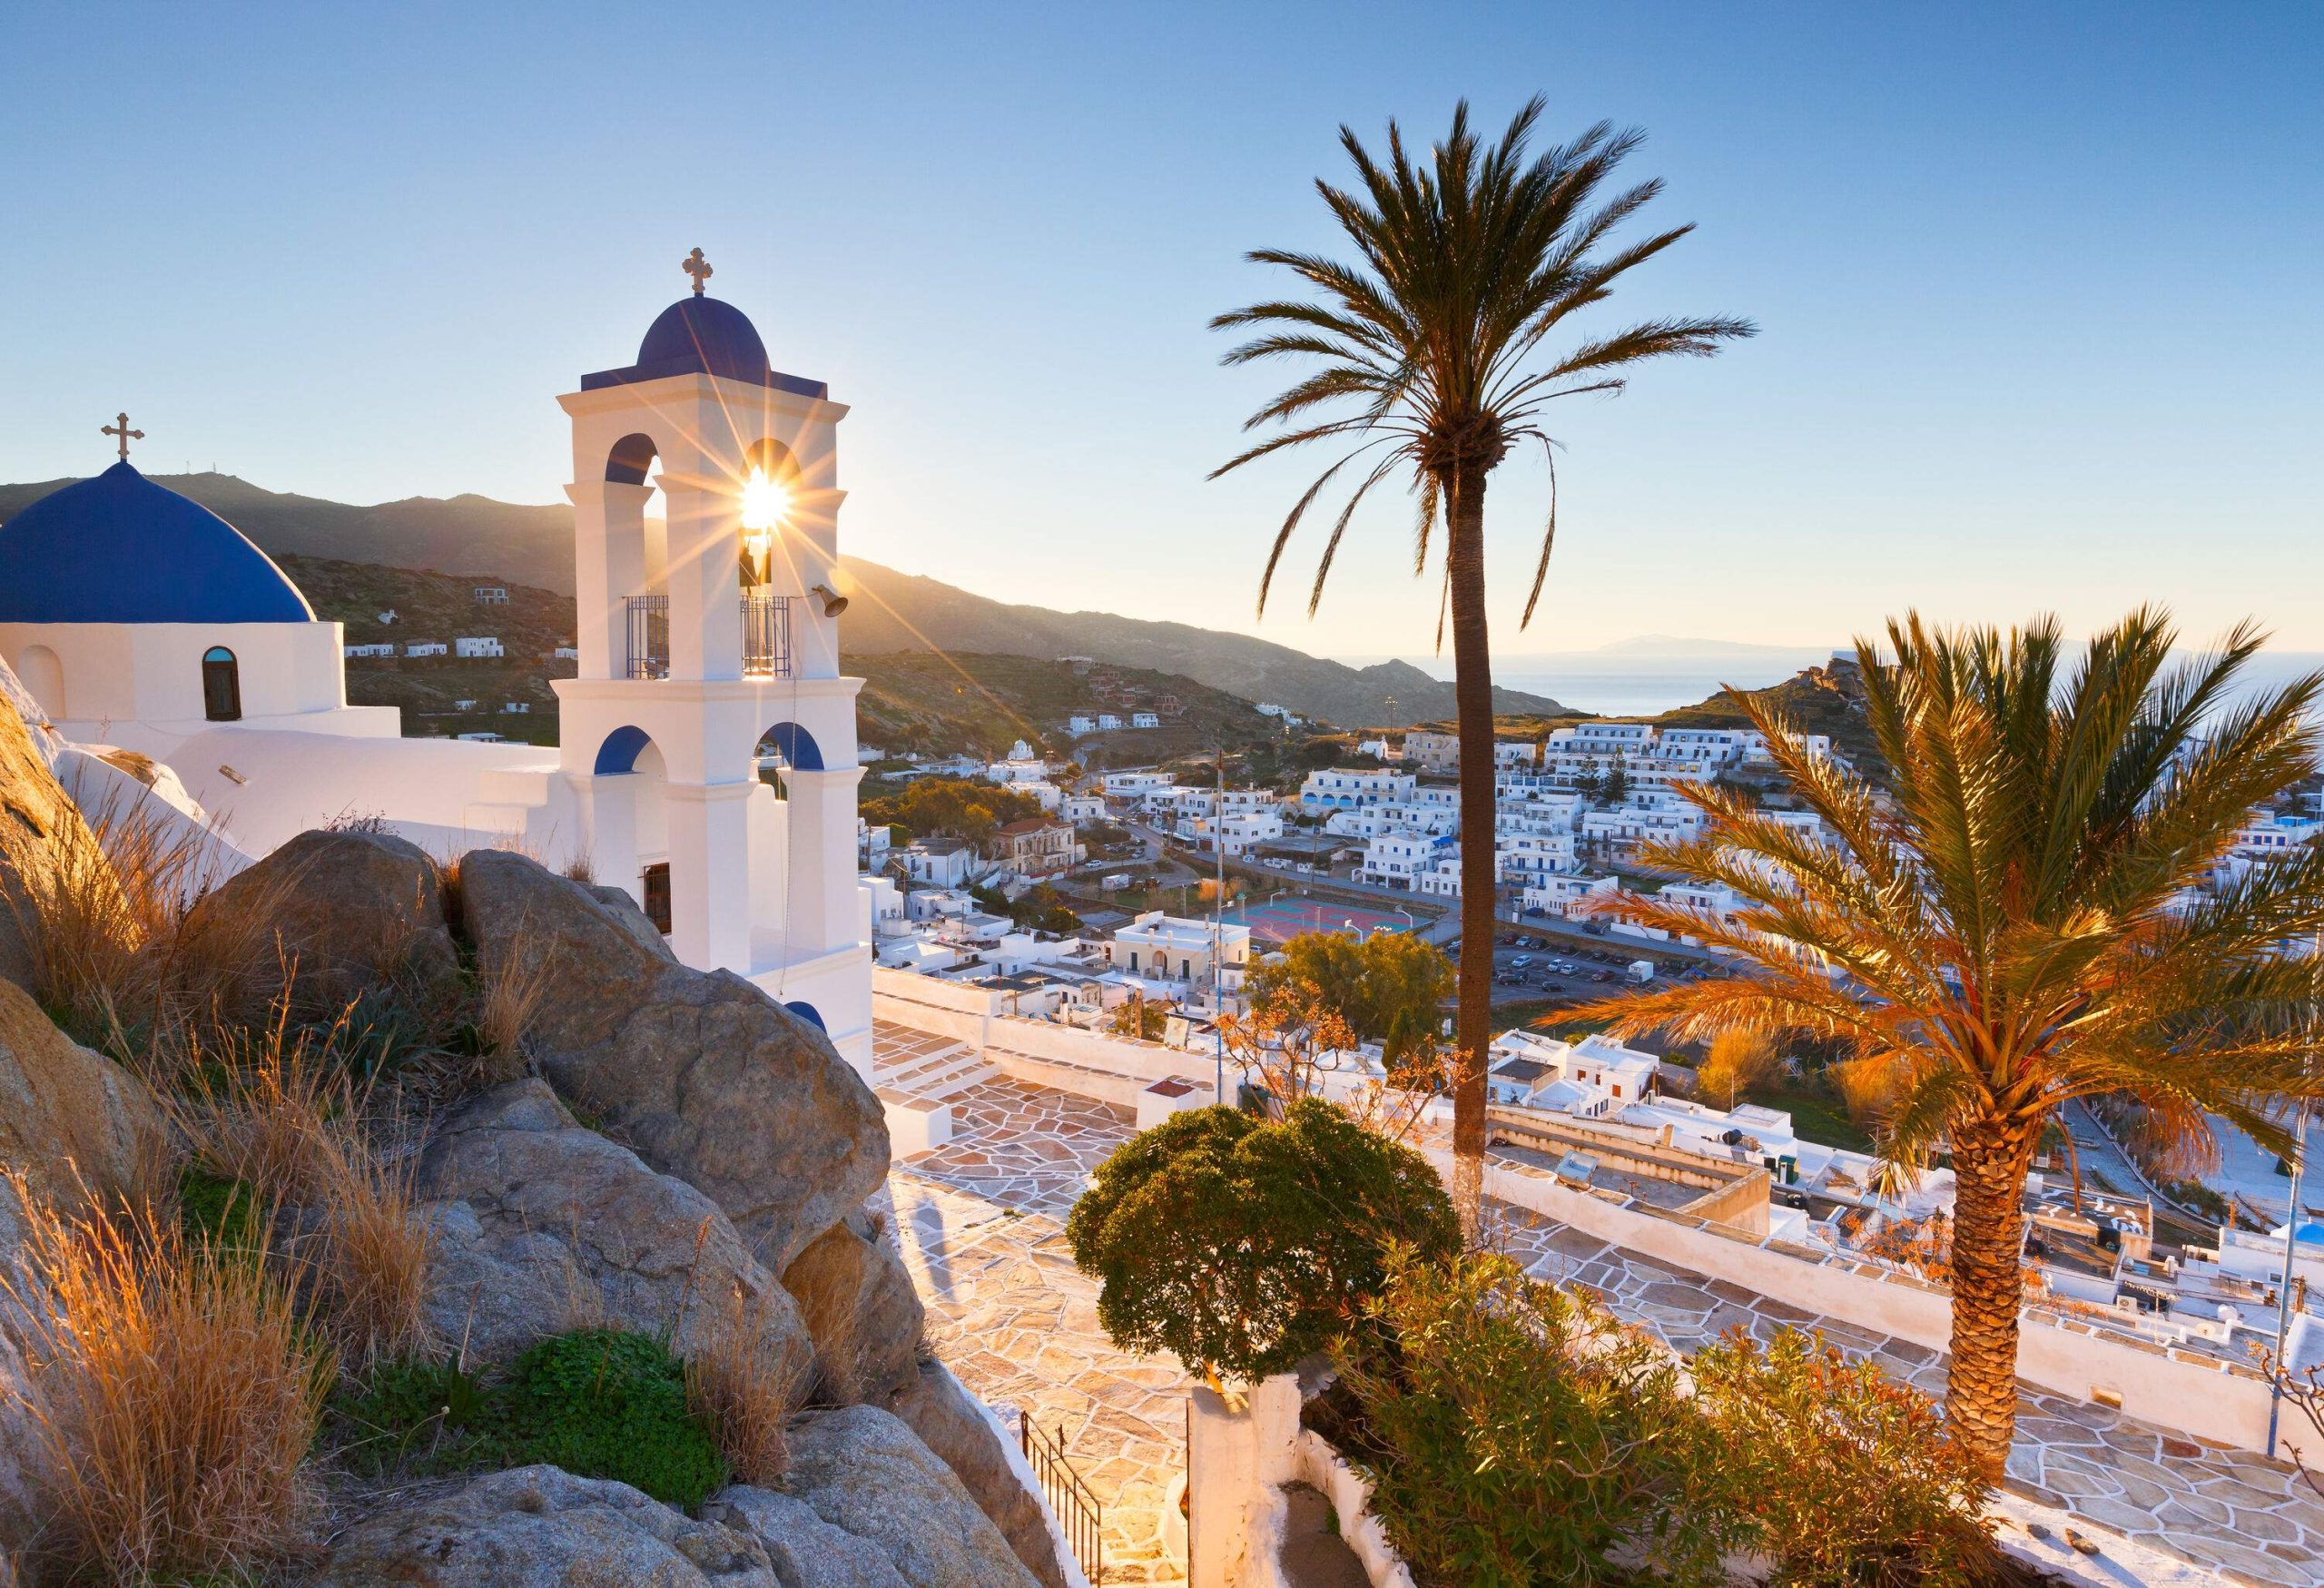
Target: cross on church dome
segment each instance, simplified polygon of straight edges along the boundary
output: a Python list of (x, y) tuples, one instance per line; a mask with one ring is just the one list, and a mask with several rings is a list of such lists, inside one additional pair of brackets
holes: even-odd
[(694, 294), (698, 297), (704, 295), (705, 282), (714, 272), (697, 245), (682, 263), (682, 271), (692, 279)]
[(132, 439), (143, 439), (145, 432), (129, 428), (127, 416), (124, 410), (118, 415), (115, 426), (101, 427), (101, 434), (118, 438), (120, 461), (126, 462), (129, 456), (128, 443)]

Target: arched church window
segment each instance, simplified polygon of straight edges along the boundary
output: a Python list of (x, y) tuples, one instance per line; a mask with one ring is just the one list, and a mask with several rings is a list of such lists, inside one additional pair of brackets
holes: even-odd
[(212, 646), (204, 653), (202, 666), (205, 717), (212, 721), (233, 721), (241, 718), (238, 662), (233, 651), (222, 646)]

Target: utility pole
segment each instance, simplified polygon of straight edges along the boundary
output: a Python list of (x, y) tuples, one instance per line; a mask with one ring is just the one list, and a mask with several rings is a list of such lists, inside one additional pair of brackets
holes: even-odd
[[(2269, 1430), (2264, 1454), (2272, 1458), (2276, 1450), (2283, 1379), (2288, 1370), (2284, 1360), (2292, 1306), (2295, 1258), (2302, 1213), (2301, 1194), (2306, 1156), (2306, 1137), (2309, 1120), (2309, 1102), (2303, 1097), (2299, 1109), (2290, 1172), (2286, 1232), (2286, 1249), (2279, 1294), (2279, 1320), (2271, 1365)], [(2309, 1023), (2309, 1050), (2304, 1069), (2314, 1062), (2317, 1026), (2316, 1002), (2312, 991)], [(2311, 973), (2324, 962), (2324, 932), (2319, 932), (2312, 947)]]
[(1215, 1060), (1215, 1102), (1224, 1104), (1223, 992), (1223, 918), (1226, 878), (1224, 844), (1225, 792), (1224, 772), (1226, 751), (1223, 742), (1218, 745), (1216, 767), (1216, 802), (1212, 830), (1216, 865), (1216, 895), (1215, 899), (1213, 952)]

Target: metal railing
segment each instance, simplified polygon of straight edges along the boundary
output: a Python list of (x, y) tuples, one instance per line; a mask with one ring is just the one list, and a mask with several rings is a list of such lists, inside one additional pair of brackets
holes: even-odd
[[(741, 600), (742, 669), (745, 677), (789, 677), (793, 667), (790, 614), (792, 597), (746, 595)], [(625, 676), (631, 679), (665, 679), (670, 674), (670, 633), (669, 603), (666, 594), (629, 597), (625, 602), (627, 642)]]
[(667, 677), (670, 668), (668, 597), (649, 595), (626, 599), (627, 656), (625, 676), (632, 679), (659, 679)]
[(745, 596), (742, 599), (742, 665), (744, 676), (788, 677), (792, 673), (790, 597)]
[(1029, 1413), (1019, 1411), (1021, 1449), (1038, 1478), (1066, 1539), (1090, 1583), (1102, 1581), (1102, 1508), (1088, 1485), (1071, 1465), (1061, 1434), (1052, 1435), (1040, 1430)]

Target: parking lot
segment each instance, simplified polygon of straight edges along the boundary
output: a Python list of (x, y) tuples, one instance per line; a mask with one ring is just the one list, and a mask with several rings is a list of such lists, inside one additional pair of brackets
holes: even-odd
[(1521, 933), (1502, 933), (1494, 940), (1493, 1000), (1497, 1003), (1537, 1001), (1546, 997), (1580, 1001), (1604, 997), (1636, 983), (1628, 979), (1629, 967), (1641, 959), (1658, 962), (1655, 981), (1711, 973), (1709, 967), (1654, 953), (1641, 945), (1609, 942), (1590, 944)]

